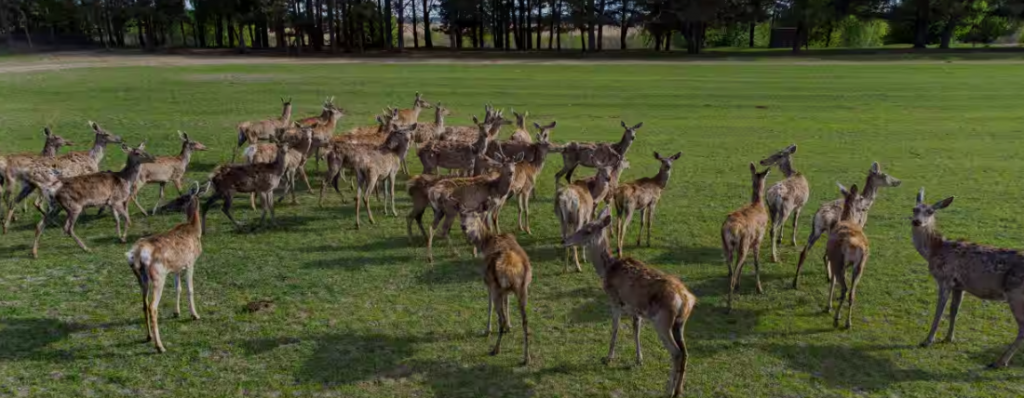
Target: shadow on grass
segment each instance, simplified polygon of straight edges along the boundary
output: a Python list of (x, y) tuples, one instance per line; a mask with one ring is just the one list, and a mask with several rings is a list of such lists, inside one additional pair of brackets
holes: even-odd
[(761, 348), (786, 362), (788, 367), (800, 372), (807, 373), (832, 388), (839, 388), (863, 392), (870, 392), (888, 389), (892, 384), (917, 381), (949, 381), (951, 374), (935, 374), (923, 370), (900, 368), (889, 359), (873, 355), (873, 351), (891, 350), (900, 347), (884, 346), (863, 346), (803, 344), (799, 345), (771, 345)]
[[(650, 264), (672, 264), (715, 263), (724, 264), (722, 248), (718, 247), (700, 247), (680, 245), (670, 246), (650, 260)], [(628, 247), (632, 245), (627, 244), (623, 249), (628, 251)], [(751, 262), (748, 266), (753, 267)]]
[(460, 251), (462, 255), (448, 260), (443, 260), (439, 261), (437, 252), (435, 249), (435, 262), (433, 266), (429, 266), (421, 273), (416, 277), (419, 283), (428, 285), (476, 282), (482, 281), (483, 258), (473, 258), (470, 250), (466, 250)]
[(76, 331), (84, 329), (83, 325), (61, 321), (56, 319), (40, 318), (13, 318), (9, 319), (0, 319), (0, 360), (6, 361), (15, 360), (66, 360), (61, 352), (47, 349), (50, 345), (66, 339)]

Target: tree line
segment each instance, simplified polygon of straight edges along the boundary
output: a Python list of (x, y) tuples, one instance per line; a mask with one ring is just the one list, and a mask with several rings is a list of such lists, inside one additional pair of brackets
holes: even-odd
[(274, 48), (298, 51), (360, 51), (440, 47), (513, 50), (572, 50), (588, 52), (638, 48), (665, 51), (678, 47), (695, 54), (710, 46), (768, 46), (766, 37), (778, 34), (796, 52), (814, 42), (830, 47), (838, 29), (855, 38), (872, 22), (884, 21), (884, 32), (865, 33), (884, 36), (885, 43), (907, 43), (921, 49), (932, 43), (947, 49), (954, 41), (989, 42), (1018, 31), (1024, 12), (1024, 0), (0, 0), (0, 34), (10, 46), (17, 40), (91, 44), (109, 47), (140, 47), (148, 49), (172, 46), (207, 48)]

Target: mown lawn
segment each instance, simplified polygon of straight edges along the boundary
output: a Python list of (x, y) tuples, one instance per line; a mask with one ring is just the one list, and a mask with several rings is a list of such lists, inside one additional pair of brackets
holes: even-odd
[[(983, 370), (1015, 337), (1016, 326), (1005, 303), (964, 300), (956, 343), (917, 349), (931, 322), (936, 290), (924, 262), (910, 244), (909, 216), (918, 187), (927, 186), (930, 201), (954, 194), (958, 199), (938, 217), (945, 234), (1005, 246), (1024, 247), (1020, 202), (1024, 122), (1020, 109), (1024, 72), (1018, 65), (770, 65), (739, 63), (712, 65), (301, 65), (91, 69), (0, 76), (0, 152), (39, 151), (43, 125), (83, 145), (92, 139), (85, 121), (94, 120), (134, 145), (145, 139), (152, 154), (177, 153), (179, 128), (214, 149), (195, 156), (189, 178), (199, 180), (230, 156), (236, 122), (278, 115), (281, 97), (294, 97), (297, 116), (318, 113), (320, 101), (331, 94), (348, 112), (341, 129), (372, 122), (372, 115), (387, 105), (409, 106), (416, 90), (456, 111), (449, 123), (465, 123), (487, 103), (528, 111), (535, 122), (559, 121), (552, 140), (617, 140), (620, 120), (645, 123), (630, 154), (626, 180), (655, 174), (658, 165), (650, 154), (683, 152), (658, 209), (652, 248), (627, 248), (629, 254), (680, 277), (700, 299), (685, 332), (691, 355), (686, 396), (774, 397), (823, 396), (1014, 396), (1023, 394), (1024, 356), (1004, 371)], [(213, 210), (196, 276), (199, 321), (172, 319), (173, 293), (163, 296), (162, 336), (169, 352), (159, 356), (145, 343), (137, 289), (110, 217), (84, 216), (76, 230), (95, 251), (85, 254), (56, 228), (47, 229), (39, 261), (28, 258), (36, 215), (24, 216), (0, 242), (0, 396), (414, 396), (456, 397), (659, 396), (669, 371), (668, 357), (649, 325), (642, 332), (646, 365), (634, 368), (632, 334), (624, 323), (616, 363), (605, 366), (611, 317), (597, 276), (588, 265), (581, 274), (563, 274), (557, 222), (552, 214), (553, 178), (562, 161), (550, 156), (533, 203), (533, 236), (519, 235), (535, 266), (529, 313), (533, 336), (534, 364), (518, 368), (521, 336), (516, 327), (501, 356), (486, 356), (494, 338), (483, 338), (487, 294), (460, 231), (452, 231), (463, 255), (455, 258), (439, 244), (437, 264), (427, 265), (421, 241), (407, 242), (404, 218), (378, 217), (379, 224), (355, 231), (350, 191), (347, 205), (335, 194), (319, 209), (313, 196), (302, 194), (299, 205), (278, 206), (279, 228), (239, 234), (222, 214)], [(853, 331), (833, 330), (831, 318), (820, 313), (828, 290), (819, 261), (809, 261), (800, 291), (789, 288), (799, 249), (785, 245), (780, 264), (769, 264), (765, 245), (764, 296), (753, 293), (752, 266), (731, 315), (724, 312), (727, 287), (718, 231), (725, 215), (750, 198), (748, 165), (793, 142), (799, 145), (794, 165), (810, 179), (812, 197), (801, 218), (798, 241), (804, 242), (818, 204), (837, 197), (836, 181), (861, 185), (872, 160), (903, 181), (903, 187), (882, 191), (866, 230), (873, 252), (860, 287)], [(183, 217), (167, 214), (148, 219), (135, 214), (130, 240), (169, 228)], [(120, 169), (125, 156), (111, 146), (103, 168)], [(250, 223), (257, 217), (239, 197), (235, 216)], [(250, 314), (247, 302), (271, 300), (274, 308)], [(504, 228), (514, 228), (514, 205), (503, 216)], [(152, 203), (157, 189), (149, 186), (142, 201)], [(825, 245), (820, 240), (810, 258), (819, 259)], [(410, 202), (400, 194), (400, 214)]]

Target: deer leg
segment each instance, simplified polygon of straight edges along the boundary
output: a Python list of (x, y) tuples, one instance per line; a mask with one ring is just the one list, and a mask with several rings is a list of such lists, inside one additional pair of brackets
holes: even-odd
[(728, 273), (728, 277), (730, 280), (730, 287), (731, 285), (731, 280), (734, 274), (733, 263), (733, 258), (734, 248), (729, 239), (731, 239), (723, 233), (722, 241), (723, 239), (723, 256)]
[(642, 323), (642, 319), (639, 315), (635, 315), (632, 317), (634, 340), (635, 340), (636, 360), (636, 366), (642, 366), (643, 358), (641, 349), (640, 334)]
[[(672, 397), (678, 397), (682, 389), (682, 383), (685, 373), (685, 369), (687, 356), (681, 334), (681, 324), (672, 313), (662, 311), (654, 320), (654, 326), (663, 345), (669, 353), (672, 360), (672, 364), (668, 384), (669, 395)], [(677, 331), (680, 335), (676, 336)]]
[[(792, 284), (793, 289), (798, 289), (799, 280), (802, 268), (808, 253), (815, 243), (822, 235), (824, 231), (813, 230), (800, 254), (800, 255), (796, 271)], [(829, 268), (826, 261), (826, 274), (830, 273)]]
[[(157, 201), (153, 209), (153, 213), (155, 214), (160, 205), (164, 199), (165, 197), (165, 187), (166, 183), (162, 182), (160, 183), (159, 184), (159, 196)], [(179, 190), (180, 192), (180, 187)]]
[(629, 206), (626, 210), (626, 217), (619, 226), (618, 240), (617, 253), (618, 256), (622, 256), (622, 248), (623, 248), (626, 230), (627, 230), (633, 216), (634, 210), (633, 206)]
[(791, 235), (791, 246), (797, 246), (796, 237), (798, 229), (798, 221), (803, 207), (797, 207), (794, 211), (792, 225), (793, 227)]
[[(378, 177), (375, 175), (371, 175), (368, 181), (367, 189), (364, 193), (364, 205), (365, 205), (368, 218), (371, 224), (375, 224), (375, 220), (374, 220), (371, 207), (368, 201), (371, 192), (377, 192), (377, 187)], [(386, 213), (386, 202), (385, 204), (385, 215)]]
[(488, 310), (487, 315), (487, 322), (485, 331), (484, 336), (490, 336), (492, 329), (492, 321), (494, 310), (495, 304), (498, 299), (498, 292), (488, 286), (489, 290)]
[(193, 320), (199, 320), (200, 318), (197, 312), (194, 297), (194, 281), (193, 277), (194, 271), (194, 265), (185, 269), (186, 277), (186, 286), (188, 298), (188, 303), (191, 316)]
[(577, 246), (573, 246), (574, 258), (575, 263), (577, 272), (582, 272), (579, 256), (579, 247)]
[(529, 196), (528, 192), (523, 191), (516, 195), (517, 203), (517, 225), (520, 231), (525, 231), (526, 229), (523, 224), (524, 208), (524, 202)]
[(453, 244), (450, 237), (450, 230), (456, 216), (454, 211), (449, 214), (446, 212), (444, 222), (442, 226), (442, 233), (446, 240), (447, 245), (452, 252), (456, 256), (461, 256), (457, 249)]
[[(398, 215), (395, 203), (395, 192), (396, 174), (392, 173), (389, 177), (390, 201), (391, 201), (392, 215), (397, 217)], [(408, 174), (408, 172), (405, 173)]]
[(950, 291), (951, 289), (939, 283), (938, 290), (938, 296), (935, 314), (928, 337), (919, 345), (922, 347), (930, 346), (934, 342), (934, 338), (936, 333), (948, 300)]
[(638, 231), (636, 247), (641, 247), (642, 238), (645, 226), (645, 223), (647, 219), (647, 209), (641, 208), (640, 211), (640, 226)]
[(129, 229), (131, 222), (130, 216), (127, 207), (127, 202), (121, 202), (112, 205), (112, 211), (115, 215), (115, 219), (118, 212), (123, 216), (125, 220), (125, 224), (123, 234), (119, 236), (121, 243), (126, 243)]
[(237, 229), (241, 229), (242, 225), (237, 221), (234, 218), (231, 213), (231, 209), (233, 201), (233, 195), (229, 194), (223, 196), (223, 200), (222, 211), (229, 219), (234, 225)]
[[(42, 218), (36, 227), (35, 236), (32, 248), (32, 254), (33, 258), (38, 258), (38, 248), (40, 239), (43, 232), (48, 221), (47, 219), (47, 215), (44, 214)], [(53, 213), (56, 215), (56, 212)]]
[(356, 210), (355, 215), (356, 221), (356, 225), (357, 231), (361, 226), (361, 208), (363, 203), (363, 178), (360, 176), (362, 175), (357, 169), (356, 174), (356, 188)]
[(78, 208), (68, 209), (68, 218), (65, 225), (65, 233), (71, 236), (75, 241), (83, 250), (87, 252), (92, 252), (85, 244), (77, 235), (74, 230), (74, 227), (82, 211), (82, 209)]
[(648, 217), (646, 225), (647, 225), (647, 247), (651, 247), (651, 231), (656, 205), (656, 203), (652, 203), (647, 211), (647, 217)]
[(527, 310), (528, 292), (525, 287), (517, 295), (523, 331), (524, 347), (524, 358), (522, 363), (523, 367), (529, 365), (530, 361), (529, 338), (530, 334), (528, 324)]
[(559, 187), (559, 180), (566, 174), (567, 170), (570, 167), (566, 167), (569, 165), (564, 165), (563, 168), (556, 173), (554, 178), (555, 186), (555, 192), (557, 192)]
[(158, 353), (164, 353), (166, 350), (162, 343), (159, 332), (158, 320), (159, 316), (158, 311), (159, 302), (160, 302), (165, 281), (165, 276), (158, 273), (152, 273), (151, 284), (152, 289), (151, 294), (151, 298), (148, 304), (149, 328), (150, 334), (153, 338), (155, 347)]
[(944, 342), (949, 343), (953, 342), (955, 339), (955, 326), (958, 313), (962, 300), (964, 292), (963, 290), (952, 290), (952, 301), (950, 305), (950, 310), (949, 329)]
[[(855, 266), (851, 280), (851, 284), (849, 294), (849, 300), (846, 324), (845, 325), (846, 329), (852, 329), (852, 318), (856, 297), (857, 286), (862, 275), (866, 264), (866, 258), (862, 255), (859, 261)], [(951, 326), (954, 324), (951, 320)]]
[(254, 192), (250, 193), (250, 201), (251, 209), (254, 211), (256, 211), (256, 194), (257, 193)]
[(314, 192), (309, 180), (307, 172), (304, 166), (305, 166), (305, 161), (303, 161), (301, 166), (299, 168), (299, 172), (301, 177), (303, 181), (307, 187), (309, 194), (314, 194)]
[(494, 356), (499, 354), (502, 337), (509, 332), (509, 328), (505, 325), (508, 323), (507, 314), (507, 309), (508, 305), (507, 298), (507, 293), (499, 292), (497, 295), (497, 306), (499, 321), (498, 320), (499, 326), (498, 336), (495, 345), (491, 351), (490, 355)]
[(612, 330), (608, 356), (604, 360), (605, 364), (611, 364), (615, 356), (615, 346), (619, 329), (622, 310), (616, 303), (612, 303)]
[(149, 300), (148, 298), (149, 290), (148, 286), (149, 282), (144, 270), (138, 270), (133, 267), (133, 272), (135, 272), (140, 287), (142, 298), (142, 308), (144, 316), (144, 321), (146, 332), (146, 338), (143, 342), (148, 342), (152, 341), (152, 335), (149, 328), (149, 317), (148, 304)]
[(752, 249), (754, 258), (753, 259), (755, 270), (756, 290), (759, 295), (764, 293), (761, 282), (760, 277), (760, 251), (761, 241), (763, 238), (763, 231), (761, 236), (756, 237), (753, 243), (753, 247)]
[(1018, 325), (1018, 333), (1015, 340), (994, 364), (989, 365), (990, 368), (999, 368), (1006, 367), (1013, 356), (1024, 342), (1024, 294), (1019, 287), (1007, 293), (1009, 297), (1008, 301), (1012, 312)]
[(180, 310), (181, 294), (181, 272), (174, 273), (174, 285), (176, 297), (175, 305), (175, 309), (173, 315), (174, 318), (180, 318), (181, 308)]
[(201, 221), (203, 232), (205, 233), (207, 214), (210, 208), (220, 197), (219, 193), (215, 193), (211, 195), (203, 205), (201, 211)]

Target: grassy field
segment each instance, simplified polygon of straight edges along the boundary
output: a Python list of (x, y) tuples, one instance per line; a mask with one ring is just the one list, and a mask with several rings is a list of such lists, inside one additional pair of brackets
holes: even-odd
[[(958, 199), (937, 217), (945, 234), (1003, 246), (1024, 247), (1023, 216), (1019, 210), (1024, 151), (1020, 105), (1024, 73), (1018, 65), (767, 65), (747, 63), (711, 65), (275, 65), (86, 69), (0, 76), (0, 152), (39, 151), (43, 124), (82, 144), (92, 139), (85, 121), (94, 120), (134, 145), (145, 139), (152, 154), (176, 154), (180, 128), (213, 149), (195, 156), (189, 178), (199, 180), (230, 156), (236, 122), (277, 115), (280, 97), (294, 97), (297, 115), (317, 114), (320, 101), (331, 94), (348, 112), (341, 129), (372, 122), (372, 115), (388, 104), (409, 106), (414, 90), (456, 111), (449, 123), (465, 123), (488, 102), (530, 112), (533, 121), (558, 121), (552, 140), (618, 140), (620, 120), (645, 123), (630, 153), (626, 180), (655, 174), (658, 165), (650, 153), (683, 151), (658, 209), (652, 248), (627, 248), (628, 254), (680, 277), (700, 299), (685, 332), (691, 354), (686, 397), (916, 396), (1011, 396), (1024, 394), (1024, 356), (1000, 372), (983, 370), (1012, 340), (1017, 329), (1005, 303), (965, 299), (956, 343), (916, 348), (927, 333), (937, 291), (922, 259), (911, 246), (909, 216), (918, 187), (926, 186), (931, 201), (954, 194)], [(563, 275), (557, 223), (552, 213), (553, 177), (562, 160), (552, 155), (544, 171), (533, 208), (533, 236), (518, 236), (534, 263), (530, 310), (535, 363), (519, 368), (520, 335), (516, 329), (500, 357), (486, 356), (493, 339), (480, 337), (485, 324), (486, 291), (460, 231), (452, 233), (463, 254), (456, 258), (441, 246), (436, 265), (427, 266), (421, 240), (408, 244), (404, 218), (378, 217), (379, 224), (355, 231), (350, 192), (347, 205), (333, 193), (322, 209), (311, 195), (300, 196), (300, 206), (279, 205), (280, 228), (237, 233), (222, 214), (213, 211), (196, 275), (199, 321), (172, 319), (173, 294), (164, 295), (162, 335), (169, 352), (159, 356), (145, 343), (137, 287), (123, 256), (129, 245), (117, 243), (111, 217), (84, 216), (76, 230), (95, 251), (85, 254), (56, 228), (48, 228), (38, 261), (28, 258), (36, 215), (23, 217), (0, 243), (0, 396), (216, 396), (625, 397), (661, 395), (668, 372), (668, 357), (649, 325), (641, 333), (647, 361), (641, 369), (632, 366), (632, 334), (624, 324), (617, 363), (605, 366), (611, 319), (594, 270)], [(812, 197), (800, 221), (798, 241), (804, 242), (818, 204), (838, 197), (835, 181), (861, 185), (872, 160), (903, 181), (903, 186), (881, 192), (866, 231), (873, 244), (851, 332), (833, 330), (831, 318), (820, 313), (828, 290), (818, 261), (806, 268), (801, 291), (789, 288), (799, 249), (785, 245), (780, 264), (765, 264), (765, 295), (755, 295), (749, 274), (731, 315), (724, 312), (727, 287), (718, 231), (725, 215), (750, 198), (748, 165), (793, 142), (799, 145), (794, 166), (809, 177)], [(179, 214), (145, 218), (135, 213), (130, 239), (165, 230), (183, 219)], [(103, 168), (120, 169), (125, 156), (112, 147)], [(274, 308), (250, 314), (247, 302), (271, 300)], [(239, 200), (235, 215), (245, 223), (257, 219)], [(503, 227), (514, 228), (514, 205), (504, 213)], [(152, 204), (156, 189), (149, 186), (142, 201)], [(820, 241), (811, 258), (819, 258), (825, 244)], [(409, 210), (402, 193), (399, 213)]]

